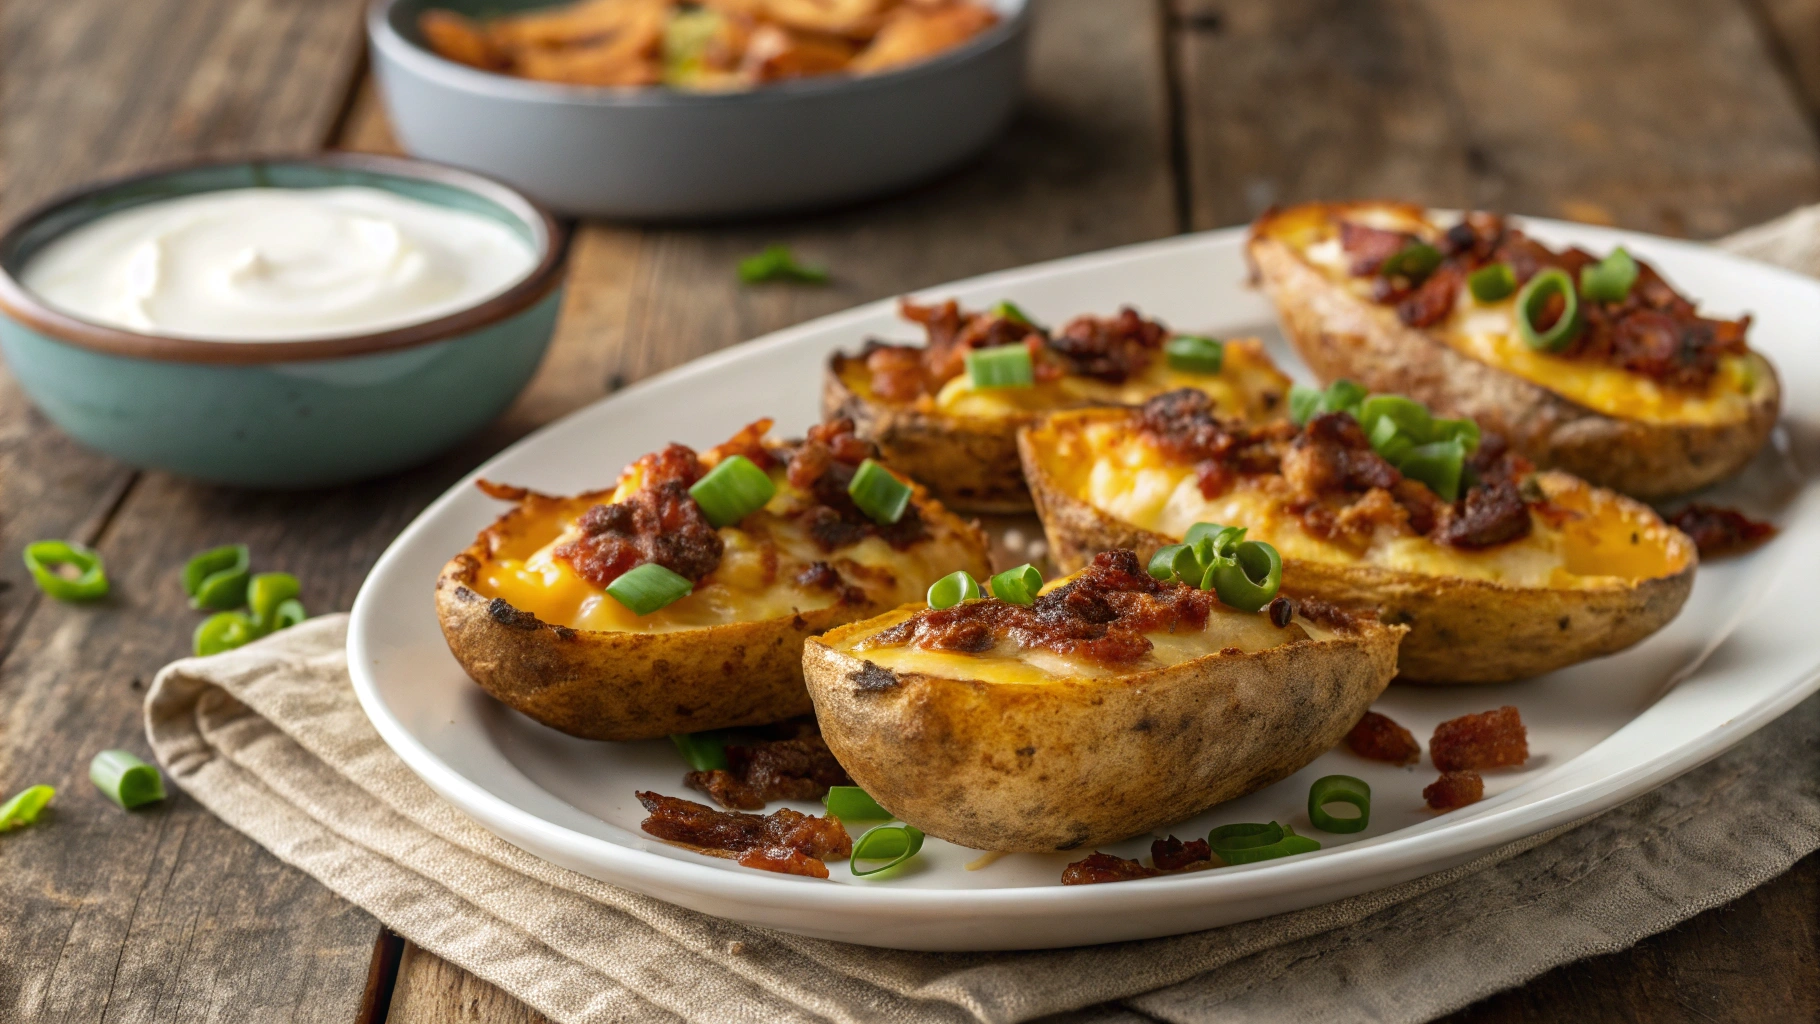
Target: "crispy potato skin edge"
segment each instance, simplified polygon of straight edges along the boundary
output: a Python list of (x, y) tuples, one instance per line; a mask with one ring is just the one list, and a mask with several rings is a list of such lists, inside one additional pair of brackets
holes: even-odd
[(828, 645), (868, 624), (849, 625), (805, 644), (805, 675), (825, 740), (856, 782), (896, 815), (930, 834), (974, 849), (1019, 852), (1082, 850), (1169, 825), (1287, 777), (1339, 742), (1391, 680), (1401, 629), (1363, 620), (1330, 641), (1305, 641), (1245, 655), (1211, 655), (1180, 665), (1107, 680), (1073, 679), (1041, 684), (1003, 684), (894, 673), (895, 686), (864, 689), (852, 679), (867, 662)]
[[(1723, 425), (1657, 424), (1613, 417), (1594, 411), (1524, 379), (1468, 357), (1398, 320), (1393, 309), (1372, 304), (1333, 286), (1271, 233), (1277, 218), (1290, 215), (1288, 210), (1260, 218), (1253, 226), (1246, 248), (1260, 284), (1275, 304), (1290, 342), (1323, 382), (1347, 377), (1374, 391), (1401, 394), (1424, 402), (1445, 416), (1468, 416), (1507, 437), (1515, 448), (1544, 468), (1560, 468), (1596, 485), (1649, 501), (1696, 490), (1735, 474), (1761, 449), (1779, 414), (1782, 387), (1771, 363), (1757, 356), (1762, 382), (1745, 421)], [(1337, 216), (1348, 204), (1317, 204)]]
[[(489, 552), (487, 536), (518, 511), (514, 509), (443, 567), (434, 589), (438, 618), (448, 645), (466, 673), (494, 698), (546, 725), (585, 739), (628, 740), (656, 738), (676, 733), (763, 724), (808, 713), (812, 705), (802, 682), (803, 640), (840, 624), (872, 616), (887, 609), (877, 604), (837, 605), (792, 616), (661, 633), (580, 630), (547, 623), (501, 599), (487, 599), (471, 587)], [(938, 506), (924, 505), (923, 512), (935, 524), (971, 540), (975, 564), (963, 567), (980, 576), (988, 567), (985, 539), (976, 529)]]
[[(1282, 591), (1292, 596), (1310, 596), (1352, 608), (1377, 610), (1382, 622), (1410, 627), (1398, 654), (1402, 682), (1448, 683), (1497, 683), (1524, 679), (1628, 648), (1673, 620), (1691, 592), (1698, 557), (1690, 556), (1684, 568), (1673, 575), (1643, 580), (1628, 587), (1588, 590), (1557, 590), (1511, 587), (1463, 577), (1433, 577), (1363, 565), (1345, 566), (1285, 558)], [(1021, 432), (1018, 444), (1054, 561), (1066, 572), (1078, 569), (1100, 551), (1130, 547), (1146, 560), (1159, 548), (1177, 541), (1117, 519), (1062, 491), (1045, 472), (1040, 455), (1041, 433), (1047, 426)]]
[(823, 420), (845, 417), (853, 419), (858, 434), (878, 445), (884, 461), (923, 484), (939, 500), (950, 509), (977, 514), (1029, 513), (1033, 507), (1019, 467), (1015, 436), (1018, 427), (1037, 421), (1035, 416), (1010, 417), (1003, 420), (945, 416), (870, 400), (852, 391), (843, 380), (843, 369), (860, 361), (842, 352), (832, 355), (823, 381)]

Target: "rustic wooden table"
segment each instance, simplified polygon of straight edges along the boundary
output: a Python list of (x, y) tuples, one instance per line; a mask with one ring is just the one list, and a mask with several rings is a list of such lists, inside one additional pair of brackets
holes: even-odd
[[(384, 544), (463, 471), (522, 433), (657, 370), (814, 315), (964, 275), (1249, 219), (1270, 202), (1375, 194), (1593, 220), (1668, 234), (1711, 237), (1820, 199), (1820, 0), (1047, 0), (1037, 29), (1028, 103), (1013, 129), (977, 164), (908, 195), (823, 216), (700, 230), (583, 225), (576, 235), (568, 304), (553, 350), (529, 391), (495, 427), (433, 464), (391, 480), (311, 494), (247, 494), (136, 471), (81, 448), (50, 427), (0, 371), (0, 791), (48, 780), (65, 793), (45, 824), (0, 843), (0, 1020), (525, 1022), (543, 1018), (482, 981), (384, 932), (375, 920), (260, 849), (179, 793), (159, 810), (123, 816), (82, 781), (87, 757), (106, 746), (145, 749), (139, 707), (150, 674), (186, 650), (194, 618), (180, 596), (176, 570), (193, 551), (231, 540), (251, 543), (263, 564), (297, 572), (311, 610), (345, 609)], [(106, 174), (200, 154), (392, 146), (365, 72), (358, 0), (15, 0), (0, 7), (0, 213), (8, 217), (54, 192)], [(1562, 968), (1458, 1013), (1452, 1021), (1747, 1021), (1820, 1019), (1820, 857), (1810, 857), (1778, 881), (1628, 950)], [(23, 543), (50, 536), (92, 542), (108, 557), (116, 595), (98, 608), (42, 601), (17, 562)], [(733, 261), (776, 240), (836, 269), (833, 287), (741, 289)]]

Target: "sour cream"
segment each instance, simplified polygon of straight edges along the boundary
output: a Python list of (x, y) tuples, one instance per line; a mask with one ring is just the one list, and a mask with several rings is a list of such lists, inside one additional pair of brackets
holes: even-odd
[(425, 322), (480, 303), (525, 278), (538, 260), (532, 246), (499, 221), (366, 186), (310, 189), (252, 188), (210, 192), (146, 204), (98, 218), (51, 242), (25, 266), (21, 283), (46, 302), (80, 319), (143, 333), (202, 340), (292, 340), (346, 336)]

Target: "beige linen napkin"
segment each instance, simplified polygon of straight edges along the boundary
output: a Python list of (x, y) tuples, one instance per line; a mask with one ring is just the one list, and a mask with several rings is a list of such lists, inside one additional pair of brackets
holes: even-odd
[[(436, 796), (383, 744), (352, 696), (344, 657), (345, 615), (319, 618), (232, 653), (177, 662), (160, 672), (146, 700), (147, 729), (153, 748), (176, 782), (220, 817), (421, 946), (486, 979), (564, 1024), (587, 1022), (1021, 1021), (1050, 1015), (1085, 1024), (1161, 1019), (1182, 1022), (1425, 1021), (1577, 958), (1617, 950), (1762, 884), (1820, 845), (1820, 696), (1809, 700), (1712, 763), (1595, 819), (1523, 840), (1455, 869), (1338, 903), (1191, 935), (1070, 950), (988, 954), (921, 954), (856, 947), (735, 925), (625, 891), (548, 864), (496, 838)], [(1813, 273), (1820, 270), (1820, 208), (1812, 208), (1727, 240), (1734, 251)]]

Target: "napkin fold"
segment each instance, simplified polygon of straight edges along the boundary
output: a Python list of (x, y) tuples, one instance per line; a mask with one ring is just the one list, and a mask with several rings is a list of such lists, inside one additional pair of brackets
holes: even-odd
[[(353, 696), (344, 654), (346, 615), (324, 616), (215, 658), (181, 660), (161, 670), (146, 698), (146, 724), (152, 747), (174, 781), (219, 817), (417, 944), (498, 986), (562, 1024), (915, 1021), (1002, 1024), (1048, 1017), (1073, 1024), (1122, 1024), (1154, 1018), (1185, 1024), (1349, 1021), (1422, 1022), (1579, 958), (1620, 949), (1759, 886), (1820, 845), (1820, 696), (1813, 697), (1709, 764), (1603, 815), (1522, 840), (1449, 870), (1336, 903), (1189, 935), (1084, 948), (1017, 953), (927, 954), (864, 948), (733, 924), (611, 886), (549, 864), (497, 838), (435, 795), (380, 739)], [(1820, 207), (1811, 207), (1725, 240), (1732, 252), (1820, 274)]]

